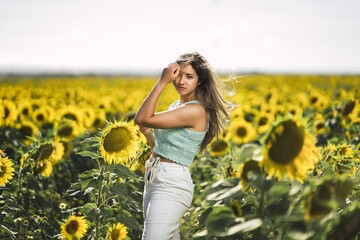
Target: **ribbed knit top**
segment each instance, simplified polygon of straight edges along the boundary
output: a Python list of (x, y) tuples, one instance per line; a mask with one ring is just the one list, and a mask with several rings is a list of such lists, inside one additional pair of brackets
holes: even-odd
[[(186, 166), (190, 165), (194, 159), (198, 151), (208, 129), (208, 128), (204, 131), (195, 131), (188, 128), (182, 128), (160, 129), (154, 129), (155, 141), (155, 145), (153, 151), (157, 154), (165, 158)], [(180, 103), (179, 99), (169, 106), (169, 110), (183, 105), (194, 103), (197, 104), (202, 104), (196, 100), (189, 101), (181, 104)]]

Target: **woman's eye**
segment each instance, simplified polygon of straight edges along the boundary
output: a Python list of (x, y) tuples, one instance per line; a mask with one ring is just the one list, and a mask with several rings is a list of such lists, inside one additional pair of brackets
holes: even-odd
[(191, 75), (187, 75), (188, 80), (189, 79), (193, 78)]

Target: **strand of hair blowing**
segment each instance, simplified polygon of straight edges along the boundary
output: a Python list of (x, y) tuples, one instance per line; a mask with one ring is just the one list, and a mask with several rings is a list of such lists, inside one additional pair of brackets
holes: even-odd
[(224, 124), (229, 115), (228, 108), (231, 104), (224, 100), (221, 95), (220, 90), (219, 81), (207, 60), (198, 53), (194, 51), (193, 53), (187, 54), (182, 55), (178, 61), (181, 64), (189, 64), (193, 67), (197, 74), (199, 78), (199, 85), (196, 91), (196, 97), (201, 101), (204, 106), (206, 110), (208, 115), (209, 127), (204, 139), (200, 147), (200, 150), (203, 151), (206, 147), (212, 140), (214, 137), (218, 137), (222, 130), (226, 130)]

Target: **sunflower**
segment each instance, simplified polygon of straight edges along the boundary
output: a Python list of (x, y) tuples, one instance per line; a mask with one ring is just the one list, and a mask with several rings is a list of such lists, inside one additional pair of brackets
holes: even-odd
[(306, 206), (305, 217), (304, 215), (306, 221), (315, 220), (323, 217), (328, 214), (342, 205), (346, 203), (346, 199), (349, 194), (354, 187), (354, 183), (352, 179), (345, 176), (343, 176), (336, 178), (330, 177), (326, 177), (320, 180), (315, 184), (315, 188), (310, 191), (307, 201), (305, 205)]
[(68, 157), (70, 155), (73, 148), (73, 145), (71, 140), (61, 139), (60, 142), (63, 146), (64, 152), (63, 157)]
[[(37, 147), (35, 152), (32, 157), (35, 161), (35, 163), (33, 173), (36, 174), (40, 174), (44, 176), (45, 177), (47, 177), (51, 175), (53, 170), (53, 162), (57, 162), (59, 157), (57, 153), (56, 145), (54, 143), (48, 142), (44, 142), (46, 143), (43, 143)], [(61, 151), (60, 146), (58, 146), (58, 150)]]
[(44, 177), (48, 177), (52, 174), (53, 170), (53, 165), (51, 161), (45, 160), (41, 160), (43, 161), (38, 161), (35, 163), (34, 170), (34, 174), (40, 174)]
[(348, 117), (353, 124), (360, 124), (360, 100), (356, 100), (355, 103), (355, 105), (353, 109), (348, 115)]
[(3, 124), (5, 113), (5, 109), (2, 105), (1, 103), (0, 105), (0, 126), (4, 125)]
[(243, 120), (238, 120), (232, 122), (229, 127), (229, 133), (228, 135), (231, 141), (237, 144), (240, 144), (248, 142), (256, 138), (256, 132), (253, 126), (249, 123)]
[(17, 124), (17, 128), (22, 136), (25, 140), (24, 139), (25, 144), (29, 144), (30, 143), (30, 139), (27, 138), (29, 137), (33, 137), (37, 135), (39, 131), (39, 130), (36, 125), (32, 122), (26, 120), (21, 123), (22, 124)]
[(18, 117), (22, 120), (29, 120), (31, 116), (33, 110), (32, 107), (31, 100), (29, 99), (24, 101), (23, 99), (19, 102), (18, 107), (18, 113), (19, 113)]
[(79, 108), (75, 106), (70, 105), (65, 107), (64, 107), (59, 110), (58, 111), (58, 120), (60, 121), (65, 119), (75, 121), (81, 131), (84, 125), (83, 118), (84, 118), (83, 113)]
[(348, 100), (350, 101), (346, 101), (341, 107), (341, 113), (343, 116), (347, 116), (352, 113), (352, 112), (355, 108), (356, 102), (355, 100)]
[(55, 147), (52, 143), (48, 142), (44, 142), (46, 143), (43, 143), (37, 147), (35, 152), (33, 156), (33, 157), (35, 161), (41, 161), (48, 160), (52, 161), (53, 156), (55, 151)]
[(355, 163), (352, 161), (348, 159), (339, 159), (335, 164), (335, 170), (338, 175), (342, 175), (355, 176), (357, 168)]
[(87, 128), (92, 128), (95, 120), (96, 118), (95, 112), (92, 108), (88, 107), (85, 107), (81, 110), (83, 110), (84, 120), (83, 118), (84, 126)]
[(290, 119), (288, 120), (283, 120), (274, 125), (274, 126), (265, 138), (265, 147), (263, 153), (263, 159), (261, 163), (265, 168), (269, 175), (278, 177), (280, 179), (286, 174), (292, 180), (296, 179), (302, 182), (305, 178), (309, 169), (314, 168), (315, 164), (321, 156), (319, 151), (315, 145), (315, 138), (310, 134), (306, 132), (303, 126), (299, 123)]
[(72, 215), (71, 215), (63, 225), (61, 225), (61, 235), (65, 238), (70, 240), (74, 240), (81, 239), (86, 233), (88, 228), (88, 224), (84, 216), (80, 216), (80, 217)]
[(128, 159), (135, 158), (139, 147), (139, 137), (137, 133), (136, 129), (133, 124), (125, 122), (115, 122), (113, 123), (109, 123), (107, 127), (102, 130), (102, 135), (100, 139), (100, 144), (99, 148), (101, 155), (108, 164), (113, 164), (111, 163), (120, 164), (128, 164)]
[(30, 154), (29, 156), (29, 153), (24, 153), (21, 157), (19, 161), (20, 166), (23, 167), (24, 167), (24, 166), (27, 162), (29, 158)]
[(301, 117), (303, 113), (303, 112), (302, 108), (297, 105), (293, 104), (291, 104), (286, 107), (286, 113), (291, 115), (296, 118)]
[(256, 178), (260, 175), (261, 171), (261, 168), (259, 164), (259, 161), (253, 160), (249, 160), (244, 163), (239, 165), (239, 168), (236, 176), (242, 180), (240, 181), (244, 189), (245, 187), (245, 190), (248, 185), (248, 182), (251, 181), (256, 180)]
[(6, 157), (3, 157), (3, 153), (0, 149), (0, 186), (5, 186), (13, 177), (14, 173), (13, 162)]
[(330, 100), (325, 95), (320, 92), (316, 90), (312, 90), (310, 94), (309, 100), (309, 104), (313, 109), (321, 111), (327, 106), (328, 106)]
[(260, 112), (256, 117), (255, 121), (257, 125), (257, 132), (259, 133), (263, 133), (267, 131), (270, 125), (274, 120), (274, 115), (270, 113), (262, 112)]
[(99, 110), (95, 112), (95, 116), (92, 127), (95, 128), (103, 128), (106, 124), (106, 114), (104, 110)]
[(241, 107), (237, 107), (231, 111), (230, 116), (230, 121), (233, 121), (238, 119), (243, 118), (244, 112), (243, 114), (243, 109)]
[(49, 121), (49, 113), (45, 107), (41, 107), (32, 112), (31, 116), (34, 123), (37, 123), (35, 124), (40, 125), (44, 123)]
[(341, 156), (345, 157), (349, 157), (349, 158), (353, 157), (355, 153), (351, 146), (347, 143), (344, 143), (340, 145), (337, 150), (338, 150), (338, 152)]
[(67, 208), (67, 204), (63, 202), (62, 201), (59, 205), (60, 210), (65, 210)]
[(315, 190), (311, 192), (308, 202), (306, 204), (305, 220), (309, 222), (311, 220), (320, 218), (330, 213), (332, 209), (329, 205), (330, 202), (332, 198), (332, 187), (327, 184), (320, 184)]
[(314, 121), (313, 125), (313, 129), (316, 134), (322, 134), (327, 132), (326, 123), (325, 125), (325, 120), (322, 114), (316, 114), (313, 123)]
[(0, 121), (0, 125), (13, 125), (15, 122), (17, 118), (18, 114), (16, 106), (12, 101), (6, 99), (1, 102), (0, 107), (3, 110), (0, 112), (3, 112)]
[(55, 141), (54, 144), (54, 149), (55, 147), (52, 159), (52, 164), (55, 165), (63, 158), (65, 152), (65, 148), (63, 144), (59, 141)]
[(138, 169), (140, 169), (144, 174), (145, 170), (145, 165), (146, 161), (150, 158), (152, 152), (150, 146), (145, 143), (141, 143), (139, 148), (142, 150), (138, 153), (137, 159)]
[(215, 157), (223, 156), (227, 154), (229, 150), (229, 143), (226, 139), (222, 138), (218, 138), (220, 139), (214, 139), (208, 146), (209, 151), (210, 155), (210, 156)]
[(55, 127), (56, 137), (62, 139), (71, 139), (79, 134), (79, 129), (77, 124), (75, 121), (68, 119), (63, 119), (59, 122), (56, 122)]
[(127, 227), (124, 225), (120, 223), (116, 223), (118, 224), (112, 224), (114, 225), (110, 228), (109, 229), (109, 240), (125, 240), (127, 236), (128, 232)]

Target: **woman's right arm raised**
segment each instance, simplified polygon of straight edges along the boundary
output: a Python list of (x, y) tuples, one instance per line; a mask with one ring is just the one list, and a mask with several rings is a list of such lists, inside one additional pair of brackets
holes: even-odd
[(152, 119), (155, 115), (156, 107), (161, 94), (164, 90), (168, 84), (175, 80), (180, 74), (180, 67), (178, 63), (173, 63), (163, 70), (162, 74), (159, 80), (145, 99), (139, 109), (134, 119), (135, 123), (141, 126), (148, 127), (152, 124)]

